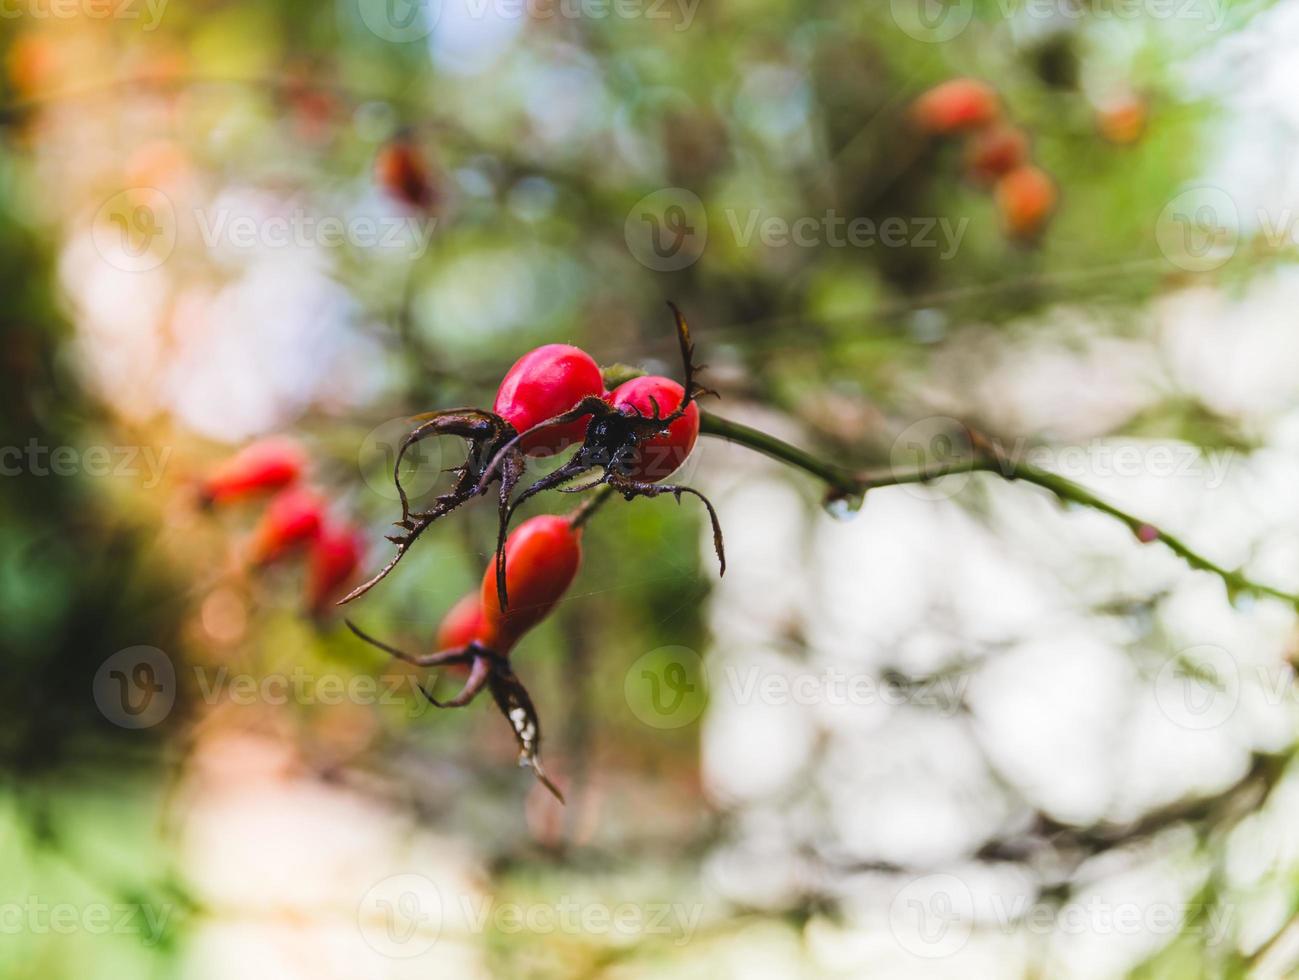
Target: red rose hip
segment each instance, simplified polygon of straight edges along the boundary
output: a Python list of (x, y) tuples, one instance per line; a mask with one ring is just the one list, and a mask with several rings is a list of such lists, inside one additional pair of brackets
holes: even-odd
[[(692, 401), (683, 414), (669, 425), (667, 430), (640, 441), (629, 468), (624, 475), (631, 479), (652, 482), (664, 479), (680, 467), (693, 449), (699, 433), (700, 423), (698, 406)], [(678, 382), (659, 376), (645, 376), (630, 380), (616, 388), (609, 397), (610, 404), (624, 414), (639, 414), (646, 417), (665, 417), (676, 411), (684, 397), (684, 389)]]
[[(589, 354), (574, 346), (562, 344), (550, 344), (534, 349), (519, 359), (506, 374), (498, 389), (493, 410), (519, 433), (525, 433), (540, 423), (573, 409), (584, 397), (599, 397), (603, 391), (603, 380), (599, 367)], [(583, 439), (589, 416), (585, 416), (573, 422), (547, 427), (525, 435), (518, 445), (531, 456), (550, 456)]]

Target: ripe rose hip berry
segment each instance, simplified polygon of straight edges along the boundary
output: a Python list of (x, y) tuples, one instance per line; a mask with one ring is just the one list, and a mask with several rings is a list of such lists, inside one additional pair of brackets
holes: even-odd
[(991, 126), (972, 135), (966, 148), (965, 161), (967, 175), (976, 183), (983, 185), (989, 184), (1027, 161), (1029, 152), (1029, 141), (1023, 131), (1013, 126), (1002, 124)]
[(252, 443), (214, 467), (202, 481), (199, 490), (200, 499), (204, 505), (224, 504), (271, 493), (295, 482), (301, 477), (307, 466), (306, 455), (300, 446), (290, 439), (271, 438)]
[(524, 633), (548, 616), (573, 581), (581, 563), (580, 530), (567, 517), (539, 516), (522, 523), (509, 537), (504, 548), (505, 573), (518, 600), (505, 612), (497, 601), (496, 561), (488, 566), (480, 590), (462, 598), (446, 615), (438, 632), (439, 652), (414, 656), (370, 637), (348, 620), (348, 626), (358, 637), (401, 659), (418, 666), (446, 668), (469, 673), (459, 694), (447, 701), (438, 701), (430, 690), (421, 689), (430, 702), (439, 707), (460, 707), (469, 703), (486, 687), (512, 728), (520, 753), (520, 762), (531, 767), (539, 780), (562, 802), (563, 796), (546, 775), (539, 757), (541, 737), (539, 719), (528, 692), (515, 675), (507, 659), (510, 651)]
[[(422, 532), (434, 522), (471, 499), (485, 494), (498, 483), (503, 541), (510, 496), (525, 472), (527, 456), (549, 456), (582, 440), (593, 408), (603, 408), (603, 379), (598, 365), (587, 353), (571, 345), (551, 344), (529, 351), (512, 366), (499, 385), (493, 412), (472, 408), (449, 409), (422, 416), (422, 421), (402, 440), (394, 464), (394, 482), (402, 504), (402, 518), (395, 523), (405, 532), (388, 538), (397, 546), (397, 553), (378, 573), (340, 600), (346, 603), (365, 593), (390, 572)], [(451, 488), (437, 497), (427, 509), (413, 509), (401, 481), (401, 462), (411, 446), (430, 436), (455, 435), (468, 441), (471, 447), (466, 462), (450, 471), (457, 474)]]
[(490, 564), (483, 577), (480, 595), (483, 622), (478, 637), (483, 646), (505, 656), (523, 634), (549, 615), (575, 578), (581, 563), (581, 529), (573, 527), (567, 517), (544, 515), (528, 519), (509, 535), (504, 546), (504, 566), (509, 599), (508, 608), (503, 611), (499, 599), (495, 563)]
[[(622, 474), (630, 479), (656, 482), (666, 478), (681, 466), (694, 448), (700, 429), (699, 409), (692, 401), (682, 416), (671, 423), (665, 431), (639, 441), (630, 459), (624, 460)], [(609, 395), (610, 405), (623, 414), (664, 417), (675, 411), (684, 397), (684, 387), (671, 379), (659, 376), (644, 376), (625, 382)]]
[(1022, 165), (998, 180), (995, 190), (995, 200), (1006, 232), (1010, 237), (1029, 241), (1039, 235), (1054, 210), (1058, 196), (1054, 183), (1044, 171), (1034, 165)]
[(924, 132), (935, 135), (946, 135), (978, 128), (988, 124), (998, 117), (1000, 110), (999, 100), (994, 88), (983, 82), (972, 78), (960, 77), (951, 79), (932, 88), (918, 97), (912, 105), (911, 114), (917, 126)]
[(506, 374), (498, 389), (493, 411), (523, 436), (518, 445), (530, 456), (550, 456), (583, 439), (590, 415), (573, 421), (528, 432), (540, 423), (567, 412), (588, 396), (600, 396), (604, 390), (600, 368), (589, 354), (574, 346), (562, 344), (550, 344), (532, 350), (519, 359)]
[(479, 638), (479, 634), (483, 621), (483, 617), (479, 590), (474, 590), (459, 599), (444, 616), (439, 626), (435, 639), (437, 649), (445, 649), (464, 646)]
[(324, 506), (315, 494), (305, 489), (289, 488), (279, 494), (271, 501), (253, 532), (249, 556), (254, 565), (268, 564), (313, 541), (318, 535), (324, 520)]
[(325, 522), (312, 544), (309, 557), (306, 592), (308, 609), (316, 616), (322, 616), (339, 597), (358, 569), (364, 552), (364, 546), (358, 530), (347, 524), (336, 524)]
[[(438, 651), (463, 649), (479, 640), (483, 621), (479, 590), (475, 589), (458, 600), (445, 614), (435, 635), (434, 649)], [(453, 662), (446, 665), (447, 671), (459, 676), (467, 675), (469, 666), (468, 662)]]

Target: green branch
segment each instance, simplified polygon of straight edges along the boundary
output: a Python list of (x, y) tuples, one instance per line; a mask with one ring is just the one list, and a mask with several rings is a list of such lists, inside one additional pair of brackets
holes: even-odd
[(855, 471), (822, 459), (757, 429), (703, 412), (701, 416), (701, 433), (742, 445), (815, 476), (831, 488), (831, 496), (860, 496), (871, 490), (894, 485), (924, 483), (955, 473), (988, 472), (1007, 480), (1037, 485), (1062, 500), (1104, 513), (1124, 523), (1141, 542), (1164, 544), (1193, 568), (1218, 576), (1232, 595), (1245, 593), (1276, 598), (1299, 610), (1299, 596), (1250, 580), (1238, 570), (1228, 569), (1193, 550), (1179, 538), (1103, 500), (1078, 483), (1011, 456), (983, 437), (972, 435), (970, 455), (959, 459), (914, 467), (892, 467)]

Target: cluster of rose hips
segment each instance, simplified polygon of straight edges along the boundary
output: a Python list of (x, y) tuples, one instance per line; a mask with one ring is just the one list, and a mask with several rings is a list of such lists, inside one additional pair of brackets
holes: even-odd
[[(719, 564), (725, 569), (723, 541), (716, 513), (709, 500), (692, 488), (664, 482), (692, 453), (701, 428), (696, 398), (708, 391), (697, 382), (690, 331), (680, 312), (673, 306), (686, 383), (659, 376), (639, 376), (606, 390), (604, 372), (589, 354), (571, 345), (549, 344), (526, 353), (510, 368), (499, 385), (492, 410), (457, 408), (424, 414), (398, 447), (393, 474), (402, 508), (398, 534), (389, 536), (397, 553), (378, 573), (340, 600), (345, 603), (365, 593), (390, 572), (427, 527), (465, 503), (496, 488), (498, 533), (494, 560), (487, 566), (480, 589), (459, 601), (442, 622), (434, 653), (414, 656), (373, 638), (349, 621), (348, 626), (362, 639), (416, 666), (452, 668), (468, 674), (462, 690), (448, 701), (437, 700), (427, 689), (424, 695), (438, 707), (464, 707), (486, 687), (511, 725), (520, 749), (520, 759), (558, 796), (539, 763), (540, 726), (530, 697), (509, 666), (508, 657), (522, 635), (549, 615), (574, 580), (581, 560), (581, 527), (602, 497), (590, 500), (567, 516), (537, 516), (508, 531), (514, 512), (525, 501), (549, 488), (572, 494), (602, 486), (628, 500), (665, 494), (698, 496), (708, 510)], [(469, 443), (465, 463), (452, 469), (452, 485), (423, 510), (414, 509), (401, 482), (401, 461), (414, 444), (433, 436), (457, 436)], [(530, 457), (549, 457), (576, 446), (569, 460), (517, 493)]]
[(1015, 240), (1029, 242), (1040, 236), (1054, 210), (1058, 195), (1054, 182), (1044, 171), (1031, 162), (1029, 136), (1004, 118), (1000, 99), (992, 87), (976, 79), (957, 77), (935, 86), (917, 98), (910, 109), (913, 122), (926, 135), (944, 137), (965, 136), (965, 167), (968, 178), (978, 186), (992, 189), (1005, 233)]
[(305, 607), (315, 617), (324, 617), (355, 578), (365, 550), (360, 532), (350, 522), (331, 515), (320, 494), (303, 484), (308, 462), (306, 453), (296, 442), (280, 438), (271, 438), (251, 444), (214, 467), (202, 480), (197, 492), (204, 507), (224, 507), (256, 501), (267, 501), (248, 545), (247, 560), (253, 568), (261, 568), (306, 553)]

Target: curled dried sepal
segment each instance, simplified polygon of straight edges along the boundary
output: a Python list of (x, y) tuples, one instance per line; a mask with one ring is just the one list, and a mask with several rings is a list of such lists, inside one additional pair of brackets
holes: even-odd
[(494, 657), (488, 683), (489, 689), (498, 707), (509, 723), (519, 746), (519, 765), (531, 768), (536, 777), (561, 803), (565, 803), (564, 796), (544, 771), (540, 758), (541, 733), (538, 716), (529, 694), (504, 659)]
[(561, 803), (565, 802), (562, 793), (546, 774), (539, 757), (541, 738), (539, 718), (530, 696), (511, 668), (507, 659), (475, 641), (453, 648), (426, 655), (410, 654), (370, 635), (349, 620), (345, 624), (361, 640), (405, 662), (422, 667), (440, 667), (456, 665), (469, 665), (469, 677), (461, 691), (449, 701), (437, 700), (430, 689), (421, 686), (420, 691), (429, 702), (440, 709), (462, 707), (472, 702), (485, 686), (490, 691), (494, 701), (510, 725), (518, 744), (520, 765), (531, 768), (537, 778)]

